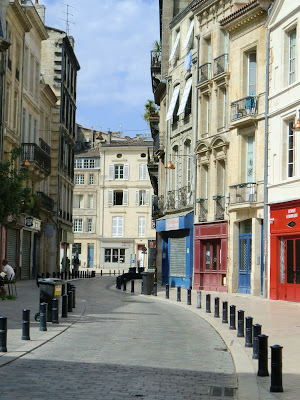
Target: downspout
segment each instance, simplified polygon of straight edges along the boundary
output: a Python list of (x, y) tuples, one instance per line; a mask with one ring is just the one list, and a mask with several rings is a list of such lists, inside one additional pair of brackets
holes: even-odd
[(23, 51), (22, 60), (22, 74), (21, 81), (22, 79), (21, 88), (21, 98), (20, 111), (19, 116), (20, 114), (20, 130), (21, 144), (21, 148), (22, 146), (22, 139), (24, 140), (23, 135), (22, 137), (23, 127), (23, 102), (24, 84), (24, 69), (25, 51), (25, 33), (23, 36), (23, 48), (22, 53)]
[[(104, 230), (104, 211), (105, 191), (105, 155), (106, 155), (104, 150), (103, 155), (103, 169), (102, 188), (102, 220), (101, 233), (101, 237), (103, 240)], [(98, 256), (99, 262), (99, 268), (101, 268), (101, 261), (100, 263), (101, 257), (101, 246), (99, 242), (99, 258)]]
[[(168, 147), (168, 121), (166, 121), (166, 132), (165, 151), (165, 165), (167, 165), (168, 160), (169, 162)], [(166, 80), (166, 109), (168, 112), (169, 104), (169, 97), (168, 99), (169, 93), (169, 81), (170, 77), (169, 76), (165, 78)], [(169, 175), (166, 169), (165, 170), (165, 178), (164, 197), (164, 203), (166, 202), (167, 198), (167, 180), (168, 176), (166, 175)]]

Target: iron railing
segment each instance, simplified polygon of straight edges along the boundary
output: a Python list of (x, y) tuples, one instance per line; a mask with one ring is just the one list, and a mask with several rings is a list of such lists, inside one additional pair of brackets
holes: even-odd
[(257, 184), (255, 183), (241, 183), (241, 184), (230, 186), (230, 203), (232, 204), (250, 202), (256, 202), (257, 200)]
[(22, 146), (22, 161), (28, 160), (30, 163), (34, 162), (39, 166), (44, 169), (49, 173), (51, 172), (51, 159), (50, 155), (46, 153), (43, 149), (36, 144), (34, 143), (23, 143)]
[(40, 138), (39, 141), (40, 141), (40, 145), (41, 149), (45, 151), (46, 153), (50, 155), (50, 147), (44, 140)]
[(213, 197), (213, 199), (215, 202), (215, 219), (218, 220), (222, 220), (224, 219), (225, 205), (225, 196), (223, 196), (217, 195)]
[(41, 198), (41, 202), (42, 208), (49, 211), (53, 211), (54, 204), (54, 200), (43, 192), (36, 192), (37, 196)]
[(198, 222), (203, 222), (207, 221), (208, 205), (208, 199), (200, 198), (201, 199), (197, 199), (198, 207)]
[(216, 76), (227, 71), (228, 59), (228, 54), (224, 54), (214, 59), (213, 68), (213, 75)]
[(198, 70), (198, 82), (201, 83), (206, 81), (210, 79), (211, 75), (211, 63), (206, 63), (202, 65), (201, 65)]
[(258, 97), (256, 96), (248, 96), (231, 103), (231, 121), (232, 121), (251, 115), (256, 115), (258, 111)]
[(177, 190), (168, 191), (167, 194), (166, 208), (169, 210), (174, 209), (179, 209), (191, 206), (193, 205), (193, 192), (192, 192), (190, 187), (184, 187)]
[(151, 67), (159, 67), (160, 69), (161, 63), (161, 52), (159, 51), (151, 51)]
[(164, 208), (164, 198), (163, 194), (162, 196), (153, 195), (152, 198), (152, 218), (155, 218), (163, 214)]

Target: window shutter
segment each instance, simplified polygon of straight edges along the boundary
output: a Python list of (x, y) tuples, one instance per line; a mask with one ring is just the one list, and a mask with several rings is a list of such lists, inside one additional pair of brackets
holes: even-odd
[(144, 237), (145, 235), (145, 217), (139, 217), (138, 220), (138, 236), (140, 237)]
[(129, 164), (124, 164), (124, 180), (129, 180)]
[(128, 190), (124, 190), (123, 193), (123, 203), (124, 207), (126, 205), (127, 207), (128, 203)]
[(79, 208), (79, 196), (77, 195), (75, 195), (73, 200), (74, 204), (74, 208)]
[(115, 165), (111, 164), (109, 166), (109, 180), (113, 180), (114, 178), (114, 166)]
[(119, 217), (113, 217), (112, 220), (112, 235), (113, 237), (117, 236), (117, 218)]
[(136, 206), (139, 206), (139, 190), (136, 190), (136, 197), (135, 202)]
[(108, 205), (111, 206), (113, 205), (113, 190), (108, 190)]
[(140, 164), (139, 169), (139, 179), (142, 180), (146, 180), (146, 164)]
[(117, 217), (118, 219), (118, 237), (122, 237), (123, 235), (123, 217)]
[(146, 190), (146, 205), (149, 206), (150, 202), (150, 190)]
[(248, 95), (255, 95), (256, 93), (256, 52), (250, 52), (248, 56), (248, 64), (249, 62), (248, 69)]

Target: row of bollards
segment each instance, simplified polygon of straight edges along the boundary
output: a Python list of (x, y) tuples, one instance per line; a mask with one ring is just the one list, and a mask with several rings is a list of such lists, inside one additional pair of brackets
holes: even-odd
[[(68, 312), (72, 312), (76, 305), (76, 289), (74, 285), (67, 283), (67, 288), (68, 294), (64, 293), (65, 289), (63, 284), (62, 287), (63, 287), (62, 300), (62, 311), (61, 318), (67, 318)], [(0, 316), (0, 352), (7, 352), (7, 316)], [(30, 309), (26, 308), (27, 309), (23, 309), (22, 316), (22, 340), (30, 340)], [(40, 311), (39, 316), (40, 324), (39, 331), (47, 331), (48, 309), (48, 304), (44, 302), (40, 304)], [(52, 324), (59, 324), (59, 302), (57, 298), (53, 298), (52, 301)]]
[[(92, 278), (96, 276), (96, 272), (95, 270), (77, 271), (73, 269), (72, 271), (53, 272), (52, 277), (55, 278), (59, 278), (63, 280), (71, 279), (86, 278)], [(45, 273), (47, 274), (42, 273), (41, 275), (38, 275), (38, 278), (50, 278), (50, 273)]]

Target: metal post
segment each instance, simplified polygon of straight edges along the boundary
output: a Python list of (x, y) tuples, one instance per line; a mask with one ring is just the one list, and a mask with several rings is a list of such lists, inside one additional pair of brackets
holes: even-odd
[(47, 308), (48, 304), (44, 302), (40, 304), (40, 326), (39, 330), (42, 331), (47, 331)]
[(62, 318), (67, 318), (68, 306), (68, 295), (66, 294), (65, 293), (62, 297)]
[(59, 312), (58, 307), (58, 299), (54, 298), (52, 300), (52, 322), (53, 324), (57, 324), (59, 323), (58, 310)]
[(261, 325), (259, 324), (254, 324), (253, 327), (253, 352), (252, 359), (258, 359), (258, 337), (261, 333)]
[(131, 293), (134, 293), (134, 280), (131, 280)]
[(157, 296), (157, 282), (154, 282), (153, 287), (153, 295), (156, 296)]
[(282, 349), (283, 347), (278, 345), (274, 345), (272, 346), (271, 347), (271, 381), (270, 392), (283, 392), (282, 379)]
[(177, 302), (180, 302), (181, 300), (181, 287), (177, 287)]
[(0, 352), (7, 352), (7, 317), (5, 316), (0, 316)]
[(206, 294), (206, 313), (211, 313), (211, 296), (210, 294)]
[(101, 268), (100, 275), (101, 277), (103, 273)]
[(228, 323), (228, 303), (227, 301), (223, 301), (222, 304), (222, 323)]
[(215, 297), (215, 303), (214, 312), (214, 316), (215, 318), (219, 318), (219, 297)]
[(257, 375), (260, 376), (269, 376), (268, 367), (268, 336), (262, 334), (258, 336), (259, 349), (258, 366), (258, 371)]
[(109, 276), (111, 276), (111, 270), (109, 270)]
[(141, 293), (142, 295), (144, 291), (143, 288), (143, 279), (141, 282)]
[(245, 330), (246, 332), (245, 343), (245, 347), (253, 347), (252, 331), (253, 327), (253, 318), (249, 316), (245, 318), (246, 323), (245, 321), (246, 326)]
[(114, 271), (114, 277), (115, 275), (115, 269)]
[(75, 308), (76, 306), (76, 288), (73, 284), (71, 287), (71, 289), (73, 293), (73, 302), (72, 307)]
[(62, 286), (62, 290), (61, 295), (62, 297), (65, 293), (65, 284), (63, 282)]
[(123, 291), (126, 291), (126, 280), (124, 280), (123, 285)]
[(22, 335), (21, 339), (24, 340), (30, 340), (30, 309), (23, 309), (23, 316), (22, 331)]
[(201, 291), (198, 290), (197, 293), (197, 308), (201, 308)]
[(238, 310), (237, 315), (238, 313), (238, 328), (237, 337), (244, 337), (244, 311), (242, 310)]
[(230, 308), (230, 324), (229, 329), (231, 330), (235, 330), (236, 328), (236, 307), (235, 305), (231, 305)]
[(187, 292), (187, 305), (191, 305), (191, 289), (188, 289)]
[(72, 312), (73, 310), (72, 311), (73, 305), (73, 293), (70, 289), (70, 291), (68, 291), (68, 312)]
[(169, 299), (169, 284), (166, 284), (166, 296), (165, 294), (166, 299)]

